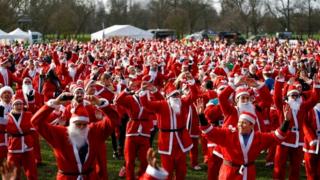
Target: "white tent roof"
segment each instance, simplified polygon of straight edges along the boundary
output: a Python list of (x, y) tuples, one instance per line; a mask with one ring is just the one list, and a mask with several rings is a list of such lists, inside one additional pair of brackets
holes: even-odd
[(91, 34), (91, 39), (94, 40), (100, 40), (104, 38), (117, 36), (120, 37), (130, 37), (136, 39), (143, 39), (141, 38), (147, 39), (151, 39), (153, 38), (153, 34), (149, 32), (133, 26), (129, 25), (115, 25)]
[(9, 33), (11, 39), (29, 39), (29, 35), (28, 33), (23, 31), (19, 28), (18, 28), (13, 31)]
[(8, 36), (8, 34), (0, 29), (0, 39), (6, 39)]

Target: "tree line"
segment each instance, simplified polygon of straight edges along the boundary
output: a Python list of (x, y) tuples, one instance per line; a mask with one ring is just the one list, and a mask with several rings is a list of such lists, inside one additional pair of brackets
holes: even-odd
[(320, 2), (317, 0), (153, 0), (145, 1), (123, 0), (107, 0), (109, 1), (98, 0), (0, 0), (0, 29), (8, 32), (18, 27), (22, 27), (24, 30), (29, 29), (41, 32), (45, 34), (70, 34), (91, 33), (115, 24), (130, 24), (144, 29), (159, 28), (171, 28), (176, 30), (179, 35), (187, 34), (206, 29), (211, 29), (215, 31), (237, 31), (246, 34), (273, 33), (286, 30), (302, 34), (312, 35), (318, 33), (320, 28)]

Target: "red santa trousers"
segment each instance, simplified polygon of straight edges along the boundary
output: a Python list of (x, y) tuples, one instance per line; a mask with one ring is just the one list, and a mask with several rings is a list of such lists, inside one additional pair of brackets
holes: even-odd
[(97, 156), (96, 173), (99, 178), (106, 180), (108, 179), (107, 166), (107, 159), (106, 148), (106, 144), (102, 144), (104, 145), (100, 145), (102, 146), (100, 147), (99, 152)]
[[(273, 173), (274, 179), (284, 180), (286, 175), (286, 169), (290, 169), (289, 176), (289, 180), (296, 180), (300, 179), (300, 169), (303, 158), (303, 154), (302, 147), (294, 148), (289, 147), (281, 145), (276, 146), (276, 152), (274, 164), (274, 171)], [(286, 167), (286, 163), (288, 156), (290, 161), (289, 166), (291, 167), (287, 168)]]
[(150, 142), (148, 137), (140, 136), (127, 136), (125, 140), (125, 147), (124, 154), (125, 152), (126, 172), (126, 180), (132, 180), (136, 179), (134, 170), (135, 160), (137, 156), (140, 162), (140, 166), (139, 168), (138, 175), (139, 177), (143, 175), (148, 165), (146, 154), (150, 146)]
[(0, 146), (0, 161), (3, 162), (1, 161), (7, 157), (7, 146)]
[(22, 153), (8, 153), (8, 163), (12, 163), (14, 166), (19, 167), (23, 167), (26, 176), (28, 180), (37, 180), (38, 178), (37, 172), (37, 168), (35, 163), (35, 159), (34, 155), (33, 150)]
[(160, 155), (162, 166), (168, 173), (168, 180), (172, 180), (173, 178), (173, 174), (175, 171), (175, 179), (178, 180), (185, 180), (186, 175), (187, 171), (186, 160), (186, 153), (182, 152), (182, 151), (178, 143), (177, 142), (176, 138), (173, 138), (173, 145), (171, 154), (169, 155), (162, 154)]
[(304, 154), (305, 158), (305, 166), (307, 178), (307, 180), (311, 180), (320, 179), (320, 155), (318, 154), (306, 153)]
[(193, 147), (190, 152), (189, 154), (190, 156), (191, 166), (193, 167), (198, 165), (199, 164), (198, 161), (198, 152), (199, 138), (192, 138)]
[(33, 143), (33, 148), (35, 160), (36, 164), (39, 163), (43, 162), (42, 161), (41, 154), (40, 145), (39, 136), (37, 132), (33, 132), (35, 133), (32, 133)]
[(208, 180), (218, 180), (220, 168), (222, 164), (223, 160), (223, 159), (214, 154), (213, 153), (214, 147), (208, 147), (208, 167), (207, 172), (208, 176)]
[(207, 163), (208, 159), (208, 149), (207, 144), (207, 140), (201, 133), (200, 137), (201, 141), (201, 145), (202, 153), (204, 156), (204, 163)]
[(267, 163), (274, 163), (274, 159), (276, 151), (276, 149), (277, 145), (275, 144), (273, 145), (272, 145), (268, 148), (268, 152), (267, 153), (266, 158), (265, 158)]

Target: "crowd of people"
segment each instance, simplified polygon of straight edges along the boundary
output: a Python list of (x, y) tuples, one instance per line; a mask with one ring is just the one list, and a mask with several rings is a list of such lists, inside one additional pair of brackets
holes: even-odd
[[(106, 148), (105, 140), (110, 136), (112, 141), (113, 158), (120, 159), (124, 166), (119, 171), (119, 175), (129, 180), (140, 179), (186, 179), (187, 169), (187, 155), (190, 155), (190, 167), (195, 170), (201, 170), (198, 154), (202, 154), (207, 167), (207, 176), (208, 180), (223, 179), (256, 179), (255, 161), (263, 151), (267, 152), (265, 165), (273, 172), (273, 179), (285, 180), (287, 172), (290, 180), (299, 179), (301, 165), (304, 159), (307, 180), (320, 179), (320, 164), (319, 149), (320, 127), (320, 42), (311, 39), (293, 44), (286, 42), (280, 43), (276, 38), (265, 38), (242, 45), (230, 44), (226, 41), (216, 41), (204, 40), (200, 41), (156, 40), (136, 40), (125, 38), (114, 38), (90, 42), (64, 41), (27, 45), (20, 43), (0, 46), (0, 171), (4, 180), (10, 176), (18, 179), (23, 171), (28, 180), (38, 179), (37, 166), (42, 164), (41, 149), (39, 142), (40, 137), (47, 141), (53, 150), (58, 170), (56, 179), (108, 179)], [(149, 149), (155, 145), (160, 155), (160, 163), (155, 157), (155, 152)], [(135, 172), (135, 163), (139, 159), (139, 172)], [(158, 137), (157, 143), (153, 142), (156, 133)], [(200, 145), (202, 153), (197, 152)]]

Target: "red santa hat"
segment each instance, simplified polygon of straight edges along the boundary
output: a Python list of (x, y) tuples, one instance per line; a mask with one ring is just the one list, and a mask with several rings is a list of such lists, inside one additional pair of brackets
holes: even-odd
[(235, 95), (236, 100), (239, 96), (245, 95), (249, 95), (248, 96), (250, 95), (249, 90), (247, 87), (240, 87), (236, 89), (236, 97)]
[(289, 85), (287, 92), (287, 96), (289, 96), (293, 93), (301, 94), (300, 93), (300, 91), (298, 90), (296, 85)]
[(1, 88), (0, 91), (0, 97), (4, 92), (8, 92), (7, 91), (11, 93), (11, 95), (14, 95), (13, 89), (9, 86), (5, 86)]
[(73, 123), (78, 121), (83, 122), (89, 123), (89, 117), (88, 113), (86, 109), (83, 105), (80, 105), (76, 107), (72, 113), (70, 120), (70, 123)]
[(253, 114), (253, 113), (245, 111), (241, 112), (241, 113), (239, 117), (239, 119), (243, 119), (248, 121), (254, 124), (255, 124), (257, 118), (256, 115)]
[(148, 180), (152, 179), (163, 180), (167, 179), (168, 173), (165, 169), (161, 168), (159, 168), (157, 169), (149, 165), (146, 170), (146, 175), (142, 176), (141, 180), (145, 180), (149, 179)]
[(172, 82), (169, 82), (164, 88), (165, 94), (166, 92), (166, 97), (168, 98), (176, 93), (179, 93), (180, 95), (180, 91), (178, 90), (177, 89)]
[(268, 65), (266, 65), (263, 69), (263, 73), (265, 74), (269, 74), (273, 73), (273, 71), (272, 66)]
[(32, 79), (30, 77), (26, 77), (23, 79), (23, 83), (24, 85), (27, 80), (31, 81), (32, 84)]
[(14, 96), (11, 101), (12, 106), (13, 105), (18, 102), (19, 102), (23, 103), (23, 99), (21, 97), (15, 96)]

